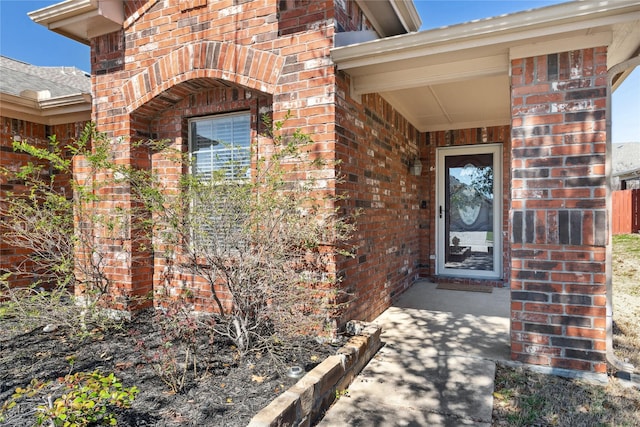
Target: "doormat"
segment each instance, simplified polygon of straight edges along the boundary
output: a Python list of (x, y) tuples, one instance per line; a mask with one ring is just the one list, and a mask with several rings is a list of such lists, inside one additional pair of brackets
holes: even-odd
[(440, 289), (462, 291), (481, 292), (488, 293), (492, 293), (494, 287), (485, 285), (470, 285), (466, 284), (446, 283), (439, 283), (435, 289)]

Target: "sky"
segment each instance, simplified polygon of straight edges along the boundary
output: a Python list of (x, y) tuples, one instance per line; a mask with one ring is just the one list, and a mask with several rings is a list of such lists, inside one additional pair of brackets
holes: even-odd
[[(46, 66), (75, 66), (85, 71), (90, 71), (89, 47), (59, 35), (29, 20), (27, 13), (62, 1), (0, 0), (0, 54), (35, 65)], [(563, 2), (559, 0), (532, 1), (526, 0), (413, 0), (423, 22), (421, 30), (425, 30), (514, 12), (547, 6)], [(612, 139), (614, 143), (640, 141), (640, 66), (625, 81), (613, 95), (613, 120)]]

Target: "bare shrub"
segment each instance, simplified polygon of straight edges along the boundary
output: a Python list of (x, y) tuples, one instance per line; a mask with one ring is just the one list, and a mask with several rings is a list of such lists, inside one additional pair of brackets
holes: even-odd
[[(309, 136), (297, 131), (284, 135), (282, 121), (270, 126), (271, 132), (253, 144), (252, 156), (254, 160), (250, 174), (238, 166), (204, 175), (193, 173), (183, 175), (177, 190), (171, 188), (158, 176), (137, 174), (131, 187), (152, 213), (154, 228), (154, 247), (156, 256), (163, 256), (167, 267), (165, 287), (175, 289), (174, 277), (189, 275), (204, 279), (217, 319), (214, 326), (216, 333), (232, 340), (241, 354), (262, 346), (280, 345), (290, 337), (302, 333), (321, 334), (325, 328), (334, 329), (332, 321), (339, 316), (347, 301), (346, 295), (340, 288), (335, 263), (338, 257), (351, 255), (350, 239), (354, 229), (354, 219), (340, 214), (338, 198), (321, 189), (313, 175), (319, 171), (333, 170), (334, 165), (313, 159), (307, 150), (311, 143)], [(174, 162), (182, 163), (185, 169), (194, 168), (189, 159), (164, 145), (159, 151)], [(268, 156), (258, 155), (258, 150), (270, 152)], [(236, 176), (228, 176), (231, 169), (239, 171)]]
[(148, 346), (145, 336), (139, 336), (137, 340), (137, 349), (146, 363), (153, 367), (154, 371), (172, 393), (180, 393), (185, 391), (189, 385), (198, 381), (208, 373), (206, 362), (208, 354), (207, 347), (211, 347), (215, 338), (214, 319), (209, 315), (200, 315), (194, 312), (184, 299), (172, 299), (166, 298), (163, 306), (153, 312), (153, 320), (160, 337), (160, 345), (153, 347)]
[[(127, 240), (132, 227), (130, 210), (123, 208), (108, 212), (101, 210), (101, 203), (109, 199), (104, 188), (121, 184), (116, 177), (122, 175), (110, 156), (110, 141), (105, 135), (97, 132), (92, 124), (88, 124), (78, 139), (69, 145), (62, 148), (55, 136), (51, 137), (47, 147), (39, 147), (27, 141), (14, 141), (14, 150), (28, 153), (33, 161), (16, 168), (3, 167), (0, 171), (7, 179), (20, 184), (20, 191), (9, 193), (0, 205), (2, 238), (8, 244), (23, 251), (24, 257), (6, 273), (23, 278), (30, 286), (10, 287), (7, 278), (0, 289), (3, 302), (2, 315), (15, 317), (20, 323), (31, 325), (52, 324), (69, 327), (74, 332), (86, 331), (93, 324), (104, 326), (110, 321), (99, 306), (114, 284), (106, 273), (108, 246)], [(84, 172), (80, 179), (73, 171), (73, 156), (82, 160)], [(128, 263), (134, 262), (133, 251), (129, 250)], [(126, 250), (134, 246), (121, 246)]]

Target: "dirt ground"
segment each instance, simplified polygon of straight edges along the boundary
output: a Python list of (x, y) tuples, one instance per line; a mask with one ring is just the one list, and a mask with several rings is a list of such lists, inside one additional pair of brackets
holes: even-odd
[[(189, 369), (183, 392), (173, 393), (153, 368), (148, 355), (164, 343), (152, 316), (147, 310), (119, 330), (95, 331), (93, 335), (81, 340), (70, 339), (63, 329), (48, 333), (43, 331), (42, 325), (21, 331), (12, 330), (9, 321), (4, 320), (0, 332), (0, 406), (10, 398), (16, 387), (26, 387), (33, 378), (56, 383), (56, 379), (72, 372), (91, 372), (98, 370), (105, 374), (113, 372), (125, 388), (135, 386), (140, 390), (130, 409), (116, 411), (119, 426), (246, 426), (251, 417), (296, 381), (285, 376), (287, 368), (295, 364), (310, 370), (328, 355), (334, 353), (336, 349), (329, 345), (321, 345), (313, 340), (301, 341), (283, 351), (276, 359), (265, 353), (254, 352), (240, 359), (231, 343), (217, 338), (211, 345), (206, 336), (200, 337), (196, 379)], [(4, 414), (6, 426), (24, 427), (34, 424), (33, 407), (43, 403), (44, 396), (36, 396), (22, 401)], [(146, 350), (140, 350), (142, 341)]]

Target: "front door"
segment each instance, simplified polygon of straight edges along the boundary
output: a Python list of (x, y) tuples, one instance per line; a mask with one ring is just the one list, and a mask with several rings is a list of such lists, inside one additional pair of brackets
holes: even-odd
[(473, 278), (498, 279), (502, 276), (502, 176), (501, 170), (502, 160), (501, 145), (492, 144), (468, 147), (454, 147), (438, 149), (437, 162), (437, 210), (436, 214), (437, 232), (436, 256), (437, 258), (437, 275)]

